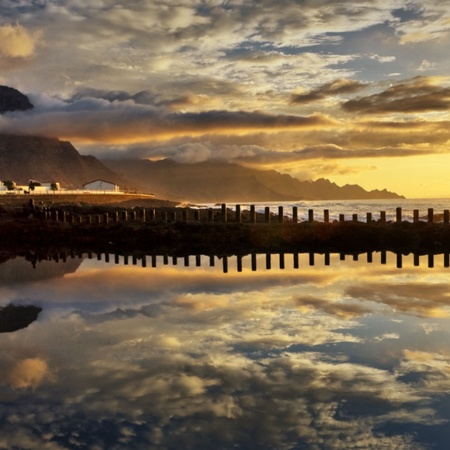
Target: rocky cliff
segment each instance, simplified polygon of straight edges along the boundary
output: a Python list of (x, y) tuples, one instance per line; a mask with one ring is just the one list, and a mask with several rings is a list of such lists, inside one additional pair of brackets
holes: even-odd
[(0, 181), (11, 180), (19, 184), (28, 184), (29, 180), (36, 180), (42, 182), (58, 181), (61, 187), (70, 189), (82, 188), (83, 184), (100, 178), (123, 186), (124, 182), (115, 172), (105, 166), (93, 156), (86, 156), (80, 155), (70, 142), (61, 141), (57, 139), (32, 136), (0, 135)]

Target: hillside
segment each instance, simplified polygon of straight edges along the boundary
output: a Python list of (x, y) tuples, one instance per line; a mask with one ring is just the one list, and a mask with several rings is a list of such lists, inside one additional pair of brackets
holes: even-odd
[(340, 187), (328, 180), (322, 179), (315, 181), (301, 181), (286, 174), (282, 174), (274, 170), (259, 170), (246, 168), (235, 164), (212, 162), (206, 162), (194, 164), (180, 164), (170, 160), (163, 160), (154, 162), (147, 160), (127, 159), (129, 160), (104, 160), (105, 165), (118, 173), (124, 178), (132, 180), (137, 189), (154, 194), (158, 197), (176, 199), (181, 201), (204, 202), (261, 201), (331, 200), (340, 199), (373, 199), (402, 198), (398, 195), (384, 190), (367, 191), (357, 185), (347, 185)]
[(124, 180), (111, 170), (103, 165), (99, 160), (92, 156), (81, 156), (71, 143), (52, 138), (48, 138), (32, 136), (0, 135), (0, 180), (12, 180), (18, 183), (26, 184), (32, 179), (43, 182), (58, 181), (63, 188), (73, 189), (82, 188), (83, 184), (99, 178), (114, 182), (120, 185), (124, 185)]

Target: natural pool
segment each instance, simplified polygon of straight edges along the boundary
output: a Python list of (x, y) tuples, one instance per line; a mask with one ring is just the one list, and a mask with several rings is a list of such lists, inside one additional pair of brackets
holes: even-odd
[(0, 304), (34, 304), (44, 308), (37, 320), (27, 328), (11, 333), (0, 333), (0, 449), (212, 449), (447, 448), (450, 437), (450, 312), (449, 269), (445, 255), (413, 257), (390, 254), (375, 253), (367, 255), (262, 255), (222, 258), (202, 256), (175, 259), (162, 256), (138, 258), (109, 255), (85, 255), (38, 262), (34, 266), (22, 256), (0, 263)]

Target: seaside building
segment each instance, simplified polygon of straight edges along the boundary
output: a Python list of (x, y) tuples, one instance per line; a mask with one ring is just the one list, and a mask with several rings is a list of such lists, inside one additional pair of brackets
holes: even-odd
[(84, 190), (95, 191), (96, 191), (119, 192), (120, 190), (119, 185), (117, 185), (111, 182), (99, 179), (97, 179), (83, 185)]

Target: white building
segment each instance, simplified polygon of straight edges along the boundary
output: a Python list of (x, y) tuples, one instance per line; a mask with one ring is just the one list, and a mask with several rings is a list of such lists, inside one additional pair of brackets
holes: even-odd
[(120, 191), (119, 186), (111, 182), (106, 181), (104, 180), (99, 179), (92, 181), (83, 185), (84, 190), (95, 191), (99, 191), (118, 192)]

